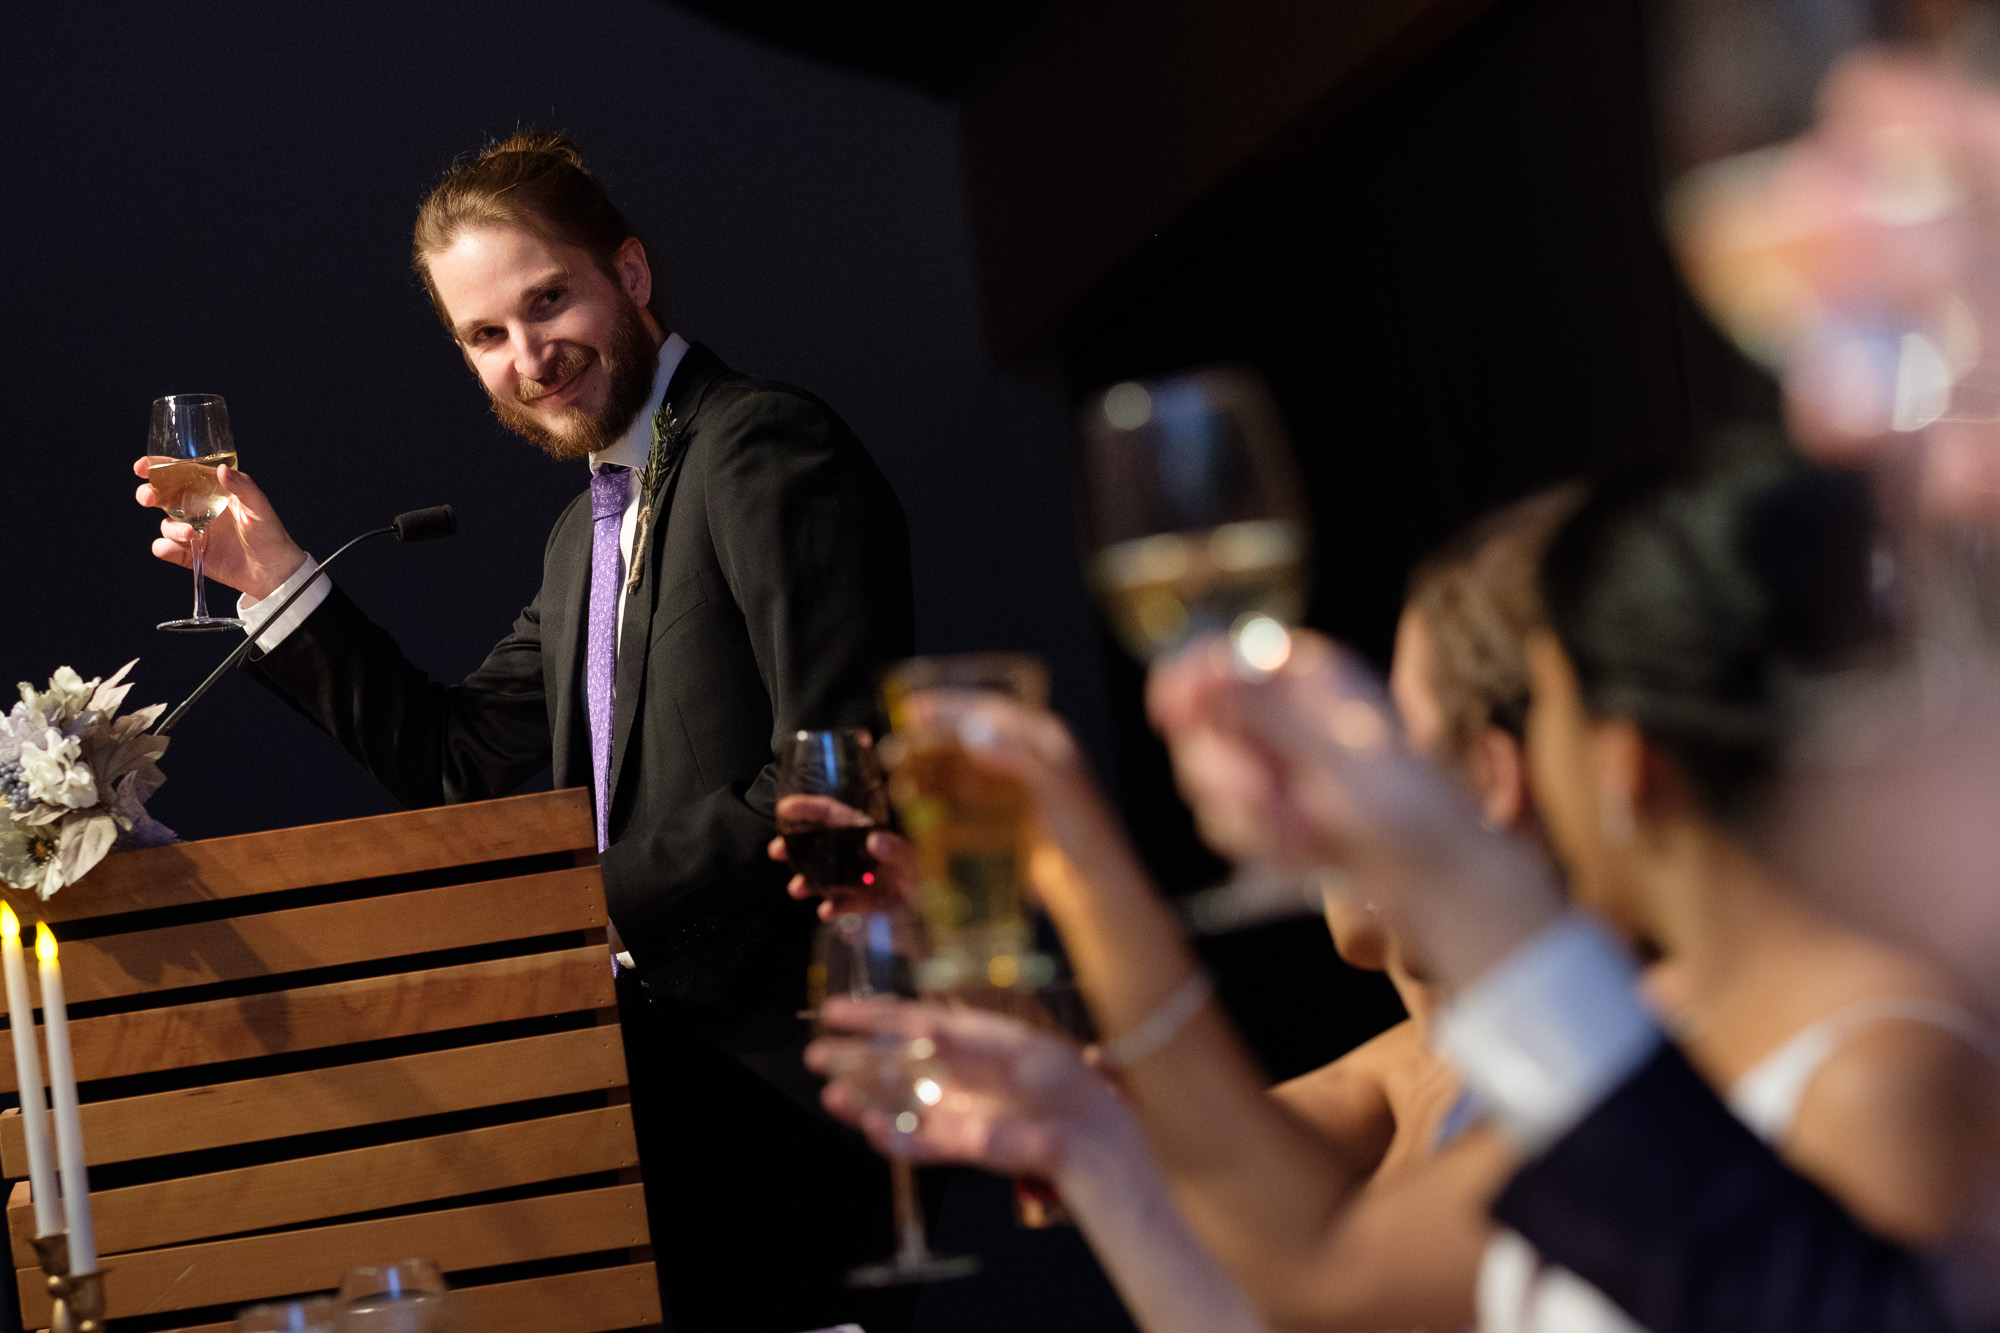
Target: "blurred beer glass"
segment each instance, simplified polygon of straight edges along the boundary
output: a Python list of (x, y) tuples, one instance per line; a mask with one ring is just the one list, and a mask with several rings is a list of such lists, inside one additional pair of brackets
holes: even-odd
[(1026, 883), (1034, 836), (1030, 795), (1022, 781), (976, 765), (960, 740), (969, 705), (995, 693), (1036, 708), (1047, 707), (1049, 688), (1046, 666), (1029, 655), (993, 653), (915, 658), (892, 667), (884, 685), (885, 702), (900, 754), (890, 776), (890, 793), (915, 854), (917, 904), (929, 936), (930, 951), (917, 970), (920, 991), (947, 994), (984, 1007), (1019, 1013), (1036, 986), (1054, 978), (1053, 961), (1036, 951)]

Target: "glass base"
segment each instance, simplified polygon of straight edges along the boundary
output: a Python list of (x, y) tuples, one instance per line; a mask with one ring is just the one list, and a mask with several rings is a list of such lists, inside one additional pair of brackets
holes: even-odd
[(972, 1275), (981, 1268), (979, 1256), (948, 1256), (924, 1253), (916, 1256), (899, 1256), (851, 1270), (846, 1277), (846, 1284), (851, 1288), (872, 1289), (952, 1280)]
[(215, 617), (202, 617), (173, 620), (160, 623), (156, 626), (156, 630), (178, 632), (198, 632), (234, 629), (241, 630), (246, 622), (237, 618)]

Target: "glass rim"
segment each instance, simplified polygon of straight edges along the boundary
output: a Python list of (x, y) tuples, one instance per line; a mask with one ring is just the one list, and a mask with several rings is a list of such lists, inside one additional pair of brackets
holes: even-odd
[(933, 689), (1000, 689), (996, 681), (1009, 680), (1033, 682), (1045, 703), (1051, 674), (1045, 659), (1027, 651), (997, 650), (976, 652), (917, 655), (889, 665), (883, 676), (885, 688), (893, 687), (905, 691)]
[(156, 409), (162, 406), (185, 407), (223, 405), (226, 401), (222, 395), (209, 393), (185, 393), (165, 395), (154, 400), (153, 405)]

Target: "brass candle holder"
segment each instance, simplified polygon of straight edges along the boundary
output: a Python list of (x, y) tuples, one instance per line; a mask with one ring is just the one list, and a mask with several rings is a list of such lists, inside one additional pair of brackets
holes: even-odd
[(106, 1326), (104, 1315), (104, 1273), (100, 1271), (79, 1274), (71, 1273), (67, 1231), (34, 1237), (32, 1242), (53, 1303), (49, 1333), (102, 1333)]

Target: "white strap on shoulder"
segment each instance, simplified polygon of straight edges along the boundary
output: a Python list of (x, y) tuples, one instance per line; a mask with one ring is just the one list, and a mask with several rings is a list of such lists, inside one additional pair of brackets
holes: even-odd
[(1961, 1006), (1929, 996), (1886, 996), (1854, 1003), (1805, 1027), (1759, 1061), (1731, 1087), (1727, 1100), (1734, 1114), (1768, 1143), (1780, 1140), (1791, 1128), (1806, 1090), (1827, 1060), (1859, 1029), (1882, 1021), (1918, 1022), (1953, 1034), (2000, 1069), (2000, 1035)]

